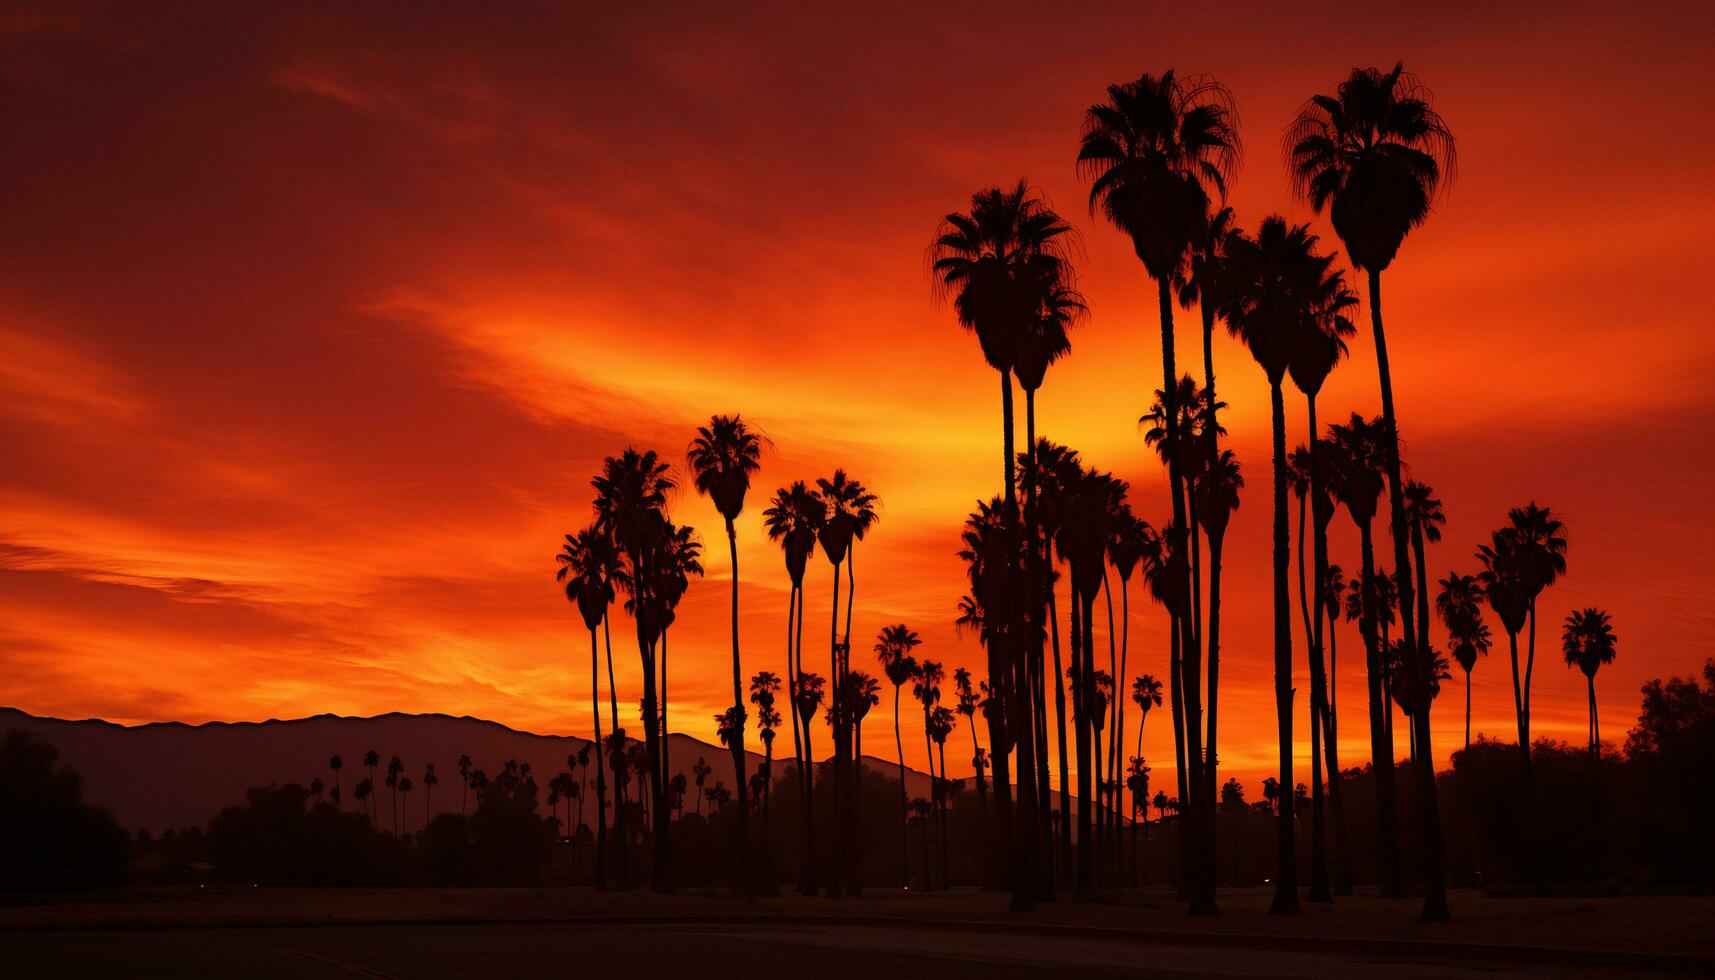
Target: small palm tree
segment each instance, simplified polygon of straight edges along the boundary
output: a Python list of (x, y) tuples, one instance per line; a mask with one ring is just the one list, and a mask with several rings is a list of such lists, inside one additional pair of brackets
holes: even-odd
[(408, 805), (409, 795), (414, 788), (411, 778), (407, 776), (401, 776), (398, 782), (397, 792), (404, 795), (399, 805), (400, 809), (400, 827), (401, 833), (408, 833), (409, 828), (408, 815)]
[(712, 767), (708, 765), (704, 757), (699, 756), (692, 768), (695, 785), (697, 789), (697, 815), (701, 815), (704, 796), (704, 788), (707, 777), (712, 773)]
[(910, 652), (921, 644), (921, 636), (902, 623), (884, 627), (878, 634), (874, 650), (886, 676), (895, 689), (894, 725), (902, 811), (901, 852), (901, 888), (908, 888), (908, 836), (906, 828), (910, 817), (900, 725), (900, 693), (903, 685), (918, 673), (918, 664)]
[[(627, 573), (619, 564), (617, 547), (610, 534), (597, 526), (592, 526), (574, 535), (566, 535), (566, 542), (556, 559), (559, 564), (555, 577), (564, 582), (567, 599), (577, 607), (590, 636), (590, 665), (593, 744), (602, 745), (600, 680), (597, 627), (605, 628), (612, 603), (617, 596), (616, 585), (628, 581)], [(607, 800), (605, 767), (597, 762), (596, 888), (606, 890), (606, 818)], [(467, 754), (459, 759), (459, 771), (467, 793), (470, 786), (471, 760)], [(614, 728), (618, 732), (616, 694), (610, 691)], [(625, 848), (620, 846), (621, 879), (627, 877), (623, 867)], [(586, 744), (579, 759), (587, 764), (589, 748)], [(616, 791), (619, 784), (619, 773), (615, 770)], [(461, 795), (461, 814), (464, 810), (464, 799)], [(608, 665), (611, 679), (611, 651)]]
[(761, 769), (763, 862), (765, 889), (768, 894), (778, 894), (772, 862), (771, 802), (773, 745), (777, 728), (782, 721), (782, 717), (776, 706), (777, 695), (781, 687), (781, 679), (771, 671), (760, 671), (751, 678), (750, 699), (756, 705), (759, 733), (764, 745), (764, 761)]
[[(739, 591), (735, 521), (742, 511), (752, 475), (760, 469), (762, 438), (745, 424), (739, 416), (713, 416), (707, 426), (700, 427), (687, 455), (697, 491), (712, 500), (725, 521), (732, 574), (730, 613), (734, 727), (731, 744), (736, 773), (745, 773), (744, 702), (739, 633)], [(738, 812), (738, 879), (735, 887), (741, 893), (748, 891), (748, 805), (746, 779), (740, 777), (737, 782)]]
[[(354, 797), (361, 806), (366, 805), (372, 795), (373, 787), (373, 780), (369, 778), (361, 779), (354, 789)], [(374, 816), (372, 811), (370, 815), (372, 826), (374, 825)]]
[(1609, 614), (1596, 607), (1573, 611), (1565, 621), (1563, 631), (1563, 652), (1568, 666), (1578, 668), (1587, 678), (1589, 704), (1588, 735), (1592, 761), (1598, 757), (1600, 743), (1597, 707), (1594, 684), (1596, 674), (1602, 666), (1614, 662), (1616, 651), (1616, 639)]
[(1435, 601), (1436, 610), (1448, 632), (1451, 652), (1466, 676), (1465, 747), (1470, 748), (1470, 712), (1471, 700), (1470, 675), (1479, 656), (1486, 655), (1492, 645), (1491, 630), (1482, 619), (1483, 589), (1476, 576), (1449, 573), (1448, 577), (1439, 581), (1440, 590)]
[[(470, 777), (472, 769), (472, 761), (469, 755), (461, 755), (458, 760), (458, 768), (461, 784), (461, 815), (466, 814), (468, 794), (470, 787)], [(598, 705), (597, 722), (599, 727), (599, 707)], [(599, 733), (597, 738), (599, 742)]]
[(425, 790), (425, 825), (433, 817), (432, 802), (432, 793), (439, 780), (435, 770), (435, 765), (431, 763), (426, 766), (422, 780)]
[(319, 803), (323, 796), (325, 789), (325, 785), (319, 776), (311, 778), (309, 789), (311, 794)]
[(764, 514), (764, 525), (770, 539), (781, 545), (791, 585), (788, 601), (787, 641), (787, 687), (793, 731), (794, 760), (800, 774), (801, 810), (804, 824), (803, 837), (805, 851), (802, 862), (800, 888), (803, 894), (814, 893), (813, 812), (813, 763), (808, 753), (808, 733), (802, 733), (798, 706), (802, 672), (803, 606), (803, 581), (808, 561), (816, 548), (818, 532), (826, 520), (826, 506), (818, 494), (801, 480), (777, 490)]
[(339, 804), (341, 799), (340, 782), (340, 772), (343, 767), (343, 759), (341, 755), (335, 754), (330, 757), (329, 767), (334, 776), (334, 787), (332, 798), (335, 804)]
[(399, 782), (404, 770), (403, 765), (399, 756), (392, 756), (387, 764), (385, 784), (390, 790), (390, 808), (392, 812), (393, 828), (396, 835), (400, 833), (399, 823), (400, 819), (398, 794), (399, 790)]

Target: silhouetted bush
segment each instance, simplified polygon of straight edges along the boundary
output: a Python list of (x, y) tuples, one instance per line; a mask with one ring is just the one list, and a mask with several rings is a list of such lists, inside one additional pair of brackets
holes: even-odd
[(116, 881), (129, 855), (129, 840), (107, 811), (83, 802), (80, 775), (58, 761), (58, 749), (28, 733), (16, 730), (8, 732), (0, 749), (0, 889), (41, 891), (91, 887)]

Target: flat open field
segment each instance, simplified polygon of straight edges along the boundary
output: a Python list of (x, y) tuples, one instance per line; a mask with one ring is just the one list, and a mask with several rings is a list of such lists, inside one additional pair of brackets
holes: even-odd
[(1163, 977), (1247, 973), (1266, 976), (1542, 974), (1715, 973), (1715, 898), (1497, 899), (1466, 891), (1453, 894), (1455, 923), (1429, 926), (1415, 922), (1417, 903), (1359, 896), (1294, 917), (1269, 916), (1266, 889), (1224, 892), (1219, 919), (1188, 919), (1166, 890), (1116, 897), (1107, 902), (1045, 904), (1033, 915), (1008, 916), (1004, 896), (973, 891), (932, 894), (881, 892), (841, 900), (790, 896), (740, 903), (718, 893), (598, 893), (588, 889), (261, 890), (263, 889), (128, 889), (74, 903), (0, 908), (0, 959), (23, 968), (21, 976), (188, 975), (265, 977), (448, 976), (495, 970), (516, 976), (563, 974), (566, 965), (608, 955), (647, 976), (682, 970), (723, 976), (768, 945), (816, 956), (818, 977), (920, 975), (926, 968), (948, 977), (1036, 976), (1113, 971)]

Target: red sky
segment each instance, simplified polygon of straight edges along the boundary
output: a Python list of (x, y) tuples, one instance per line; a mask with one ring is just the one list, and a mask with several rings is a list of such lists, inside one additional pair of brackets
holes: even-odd
[[(1120, 236), (1090, 218), (1072, 160), (1082, 112), (1112, 82), (1167, 68), (1217, 74), (1238, 97), (1247, 154), (1231, 200), (1247, 228), (1271, 210), (1313, 219), (1287, 192), (1278, 138), (1297, 106), (1353, 67), (1405, 59), (1459, 135), (1459, 179), (1385, 280), (1395, 379), (1409, 461), (1444, 499), (1450, 523), (1430, 569), (1474, 571), (1471, 552), (1512, 506), (1536, 498), (1569, 522), (1570, 573), (1544, 596), (1534, 716), (1540, 735), (1582, 738), (1583, 678), (1560, 664), (1557, 625), (1571, 607), (1598, 604), (1613, 612), (1621, 653), (1598, 681), (1605, 735), (1623, 738), (1644, 679), (1692, 670), (1712, 651), (1715, 526), (1706, 509), (1714, 359), (1701, 254), (1713, 218), (1710, 15), (1693, 6), (1558, 5), (1553, 13), (1356, 6), (1303, 16), (1269, 6), (1048, 14), (1045, 7), (869, 5), (813, 16), (800, 5), (538, 6), (499, 16), (407, 5), (269, 13), (248, 4), (220, 14), (62, 4), (0, 13), (0, 447), (0, 701), (41, 715), (199, 721), (399, 710), (467, 713), (546, 733), (588, 731), (584, 633), (551, 579), (558, 537), (588, 520), (589, 478), (603, 456), (635, 443), (680, 462), (693, 426), (713, 412), (743, 412), (774, 442), (739, 534), (746, 670), (782, 669), (786, 579), (754, 502), (779, 484), (845, 467), (883, 496), (883, 521), (858, 552), (857, 634), (903, 619), (927, 638), (919, 655), (976, 666), (980, 652), (951, 628), (963, 573), (953, 554), (962, 515), (997, 484), (998, 394), (973, 342), (931, 298), (922, 256), (937, 219), (982, 187), (1029, 177), (1078, 228), (1092, 318), (1040, 394), (1041, 431), (1132, 481), (1138, 511), (1165, 520), (1164, 480), (1134, 426), (1161, 374), (1152, 289)], [(1266, 384), (1245, 351), (1220, 337), (1215, 352), (1233, 440), (1250, 484), (1229, 538), (1222, 762), (1252, 784), (1272, 765)], [(688, 492), (674, 506), (715, 548), (672, 637), (674, 727), (711, 739), (725, 667), (727, 564), (713, 508)], [(1321, 401), (1325, 418), (1379, 410), (1367, 327)], [(1503, 648), (1475, 672), (1475, 727), (1511, 732), (1510, 680)], [(1163, 617), (1144, 600), (1133, 604), (1131, 671), (1166, 674)], [(1352, 629), (1341, 634), (1341, 710), (1361, 719), (1361, 657)], [(1458, 742), (1464, 689), (1455, 679), (1437, 708), (1437, 756)], [(1144, 748), (1165, 778), (1171, 727), (1157, 715)], [(827, 566), (817, 565), (807, 601), (825, 617)], [(1366, 757), (1363, 724), (1346, 724), (1345, 760)], [(1355, 543), (1342, 516), (1333, 558), (1355, 566)], [(1181, 314), (1181, 348), (1192, 357), (1196, 314)], [(635, 655), (622, 658), (621, 689), (636, 696)], [(1289, 399), (1289, 434), (1303, 439), (1302, 404)], [(922, 740), (907, 715), (908, 762)]]

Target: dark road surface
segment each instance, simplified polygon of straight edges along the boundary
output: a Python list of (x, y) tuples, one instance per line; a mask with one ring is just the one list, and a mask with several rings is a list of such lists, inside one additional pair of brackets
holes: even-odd
[[(1117, 975), (1168, 977), (1247, 975), (1257, 977), (1421, 976), (1426, 977), (1567, 976), (1567, 966), (1439, 956), (1432, 959), (1342, 952), (1291, 952), (1087, 939), (829, 924), (781, 926), (708, 924), (692, 926), (534, 925), (480, 924), (140, 931), (0, 933), (0, 975), (9, 978), (243, 978), (247, 980), (299, 980), (303, 978), (521, 978), (582, 976), (669, 977), (697, 980), (730, 976), (792, 976), (823, 980), (888, 977), (930, 977), (947, 980)], [(1578, 969), (1583, 976), (1661, 975)]]

